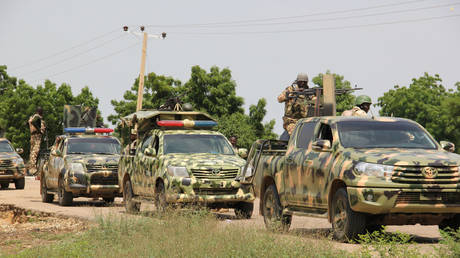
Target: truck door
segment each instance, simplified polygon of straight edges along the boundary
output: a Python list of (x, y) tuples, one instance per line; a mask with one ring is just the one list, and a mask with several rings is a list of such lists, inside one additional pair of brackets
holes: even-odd
[(133, 192), (136, 194), (145, 193), (144, 174), (144, 169), (142, 165), (143, 163), (142, 161), (145, 157), (144, 151), (150, 144), (154, 136), (150, 135), (146, 135), (143, 139), (141, 143), (138, 147), (134, 159), (132, 181)]
[(153, 135), (146, 149), (148, 148), (154, 150), (154, 154), (148, 154), (150, 155), (143, 154), (144, 158), (139, 161), (139, 165), (141, 169), (143, 186), (144, 195), (154, 197), (155, 181), (155, 173), (158, 166), (158, 157), (159, 143), (159, 139), (158, 135)]
[[(302, 184), (307, 186), (307, 192), (308, 206), (318, 208), (327, 208), (327, 186), (332, 178), (330, 173), (333, 162), (333, 153), (330, 151), (325, 151), (313, 148), (309, 149), (305, 166), (304, 167), (304, 173), (302, 173)], [(333, 139), (333, 134), (330, 125), (323, 123), (321, 123), (313, 141), (322, 140), (329, 140), (332, 147)]]
[(49, 170), (50, 176), (47, 178), (48, 180), (47, 184), (51, 187), (53, 188), (57, 188), (58, 186), (58, 182), (59, 174), (63, 168), (64, 166), (64, 161), (63, 156), (65, 155), (64, 150), (64, 141), (60, 141), (56, 149), (62, 154), (60, 156), (54, 155), (50, 155)]
[(317, 125), (317, 121), (310, 121), (302, 124), (296, 131), (299, 132), (295, 135), (294, 150), (286, 154), (286, 167), (287, 171), (285, 181), (286, 196), (288, 203), (295, 205), (301, 205), (305, 204), (308, 190), (310, 186), (301, 180), (305, 175), (307, 162), (309, 159), (308, 155), (311, 153), (311, 143), (314, 137), (315, 129)]

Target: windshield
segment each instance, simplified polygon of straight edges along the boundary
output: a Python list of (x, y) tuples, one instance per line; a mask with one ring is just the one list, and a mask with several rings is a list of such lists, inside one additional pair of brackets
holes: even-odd
[(219, 154), (234, 155), (233, 149), (226, 139), (220, 135), (186, 135), (179, 134), (175, 135), (165, 135), (164, 138), (164, 146), (163, 144), (165, 154), (172, 153), (206, 153)]
[(6, 141), (0, 141), (0, 152), (14, 152), (14, 150), (10, 144)]
[(341, 144), (347, 148), (410, 148), (433, 149), (437, 149), (436, 145), (427, 133), (416, 124), (406, 121), (387, 122), (377, 121), (342, 121), (338, 123), (338, 130)]
[(116, 139), (110, 138), (76, 138), (74, 139), (69, 139), (67, 143), (67, 154), (120, 154), (120, 143)]

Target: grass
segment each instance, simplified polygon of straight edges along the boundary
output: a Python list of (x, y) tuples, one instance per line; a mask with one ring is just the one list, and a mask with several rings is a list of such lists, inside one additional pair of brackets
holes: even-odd
[(310, 240), (302, 238), (297, 239), (279, 234), (270, 233), (263, 229), (256, 229), (252, 226), (244, 227), (229, 225), (220, 222), (206, 210), (171, 212), (164, 216), (147, 217), (143, 216), (131, 217), (99, 217), (98, 225), (82, 234), (62, 242), (44, 247), (28, 249), (16, 255), (20, 257), (306, 257), (326, 257), (349, 256), (350, 254), (344, 251), (332, 248), (332, 242), (325, 240)]

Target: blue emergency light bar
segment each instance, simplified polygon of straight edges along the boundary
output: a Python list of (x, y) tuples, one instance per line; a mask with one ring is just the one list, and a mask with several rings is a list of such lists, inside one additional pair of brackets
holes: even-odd
[(210, 120), (190, 120), (187, 119), (183, 120), (165, 120), (157, 121), (157, 125), (163, 127), (212, 127), (217, 126), (217, 122)]
[(113, 132), (113, 129), (107, 128), (92, 128), (74, 127), (70, 127), (68, 128), (64, 128), (64, 132), (67, 133), (109, 133)]

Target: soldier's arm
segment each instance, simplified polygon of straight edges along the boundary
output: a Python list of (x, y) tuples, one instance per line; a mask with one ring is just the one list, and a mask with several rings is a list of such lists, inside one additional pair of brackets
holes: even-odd
[(290, 91), (290, 87), (287, 87), (278, 97), (278, 99), (277, 97), (279, 103), (285, 102), (286, 100), (286, 96), (289, 91)]

